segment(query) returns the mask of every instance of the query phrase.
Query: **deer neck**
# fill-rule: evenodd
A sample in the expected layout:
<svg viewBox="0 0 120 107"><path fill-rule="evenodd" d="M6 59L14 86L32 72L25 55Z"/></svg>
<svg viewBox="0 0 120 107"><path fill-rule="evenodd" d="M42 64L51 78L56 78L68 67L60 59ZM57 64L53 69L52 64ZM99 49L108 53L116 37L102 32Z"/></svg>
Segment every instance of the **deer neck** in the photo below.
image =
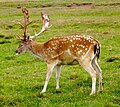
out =
<svg viewBox="0 0 120 107"><path fill-rule="evenodd" d="M34 55L42 60L44 59L44 55L43 52L44 54L43 49L43 44L33 41L32 41L30 46L29 53L30 53Z"/></svg>

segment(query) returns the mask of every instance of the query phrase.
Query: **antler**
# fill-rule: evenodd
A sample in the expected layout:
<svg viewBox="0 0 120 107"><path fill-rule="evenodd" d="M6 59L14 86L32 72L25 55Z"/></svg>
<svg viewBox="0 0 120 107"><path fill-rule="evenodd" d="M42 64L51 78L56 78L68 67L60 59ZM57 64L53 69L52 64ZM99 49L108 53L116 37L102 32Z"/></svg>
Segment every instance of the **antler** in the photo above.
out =
<svg viewBox="0 0 120 107"><path fill-rule="evenodd" d="M33 22L29 20L29 13L27 9L23 7L21 7L22 12L24 16L24 23L23 24L20 22L17 23L20 24L24 32L24 39L25 39L27 35L26 36L27 30L27 26Z"/></svg>
<svg viewBox="0 0 120 107"><path fill-rule="evenodd" d="M38 37L39 36L45 31L52 26L49 27L50 21L50 20L47 14L43 14L41 11L41 15L43 24L41 31L37 34L33 35L35 36L30 37L35 40L37 36Z"/></svg>
<svg viewBox="0 0 120 107"><path fill-rule="evenodd" d="M24 16L24 24L23 24L20 22L17 23L20 24L24 32L24 39L26 39L26 38L27 34L26 36L27 30L27 26L33 22L34 21L30 21L29 18L29 13L27 9L22 7L20 7ZM31 39L35 40L37 36L38 37L39 36L45 31L49 28L50 19L49 19L48 15L44 14L41 12L42 19L43 25L41 30L37 35L36 32L34 36L30 36ZM51 27L51 26L50 25L50 27Z"/></svg>

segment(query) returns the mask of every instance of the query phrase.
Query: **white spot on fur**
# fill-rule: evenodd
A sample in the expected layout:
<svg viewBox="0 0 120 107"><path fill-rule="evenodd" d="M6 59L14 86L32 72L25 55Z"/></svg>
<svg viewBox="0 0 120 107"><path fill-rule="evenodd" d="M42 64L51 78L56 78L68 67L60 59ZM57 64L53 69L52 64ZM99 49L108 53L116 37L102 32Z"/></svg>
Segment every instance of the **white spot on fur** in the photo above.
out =
<svg viewBox="0 0 120 107"><path fill-rule="evenodd" d="M89 48L85 48L86 52L88 49Z"/></svg>
<svg viewBox="0 0 120 107"><path fill-rule="evenodd" d="M81 50L77 52L79 53L77 54L79 54L83 51Z"/></svg>
<svg viewBox="0 0 120 107"><path fill-rule="evenodd" d="M71 46L74 47L74 45Z"/></svg>
<svg viewBox="0 0 120 107"><path fill-rule="evenodd" d="M89 40L88 36L86 39Z"/></svg>
<svg viewBox="0 0 120 107"><path fill-rule="evenodd" d="M73 38L74 41L76 38Z"/></svg>
<svg viewBox="0 0 120 107"><path fill-rule="evenodd" d="M69 41L73 42L72 39Z"/></svg>
<svg viewBox="0 0 120 107"><path fill-rule="evenodd" d="M85 52L83 52L83 55L85 55Z"/></svg>

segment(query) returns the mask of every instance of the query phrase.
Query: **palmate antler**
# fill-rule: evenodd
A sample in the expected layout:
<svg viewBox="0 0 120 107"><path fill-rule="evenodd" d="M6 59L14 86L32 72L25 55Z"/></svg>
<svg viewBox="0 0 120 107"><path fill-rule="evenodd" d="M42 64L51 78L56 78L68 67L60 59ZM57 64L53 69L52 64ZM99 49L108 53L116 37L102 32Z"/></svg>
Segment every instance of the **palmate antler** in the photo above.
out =
<svg viewBox="0 0 120 107"><path fill-rule="evenodd" d="M52 26L49 27L50 21L49 17L47 16L49 15L43 14L41 11L41 15L43 24L41 31L37 34L33 35L35 36L30 37L35 40L37 36L38 37L39 36L45 31Z"/></svg>
<svg viewBox="0 0 120 107"><path fill-rule="evenodd" d="M24 40L26 38L27 34L26 35L27 31L27 26L33 22L34 21L30 21L29 18L29 13L27 9L23 7L21 7L22 12L24 16L24 24L21 24L21 22L18 22L18 24L20 24L22 28L24 32ZM41 30L37 35L36 32L34 36L30 36L31 39L35 40L37 36L38 37L39 36L45 31L49 28L50 19L49 19L48 15L44 14L41 12L42 19L43 25Z"/></svg>
<svg viewBox="0 0 120 107"><path fill-rule="evenodd" d="M23 24L20 22L18 22L19 26L20 24L22 28L24 33L24 40L26 38L27 34L26 35L27 31L27 26L33 22L34 21L30 21L29 18L29 13L27 9L23 7L21 7L22 12L24 16L24 23Z"/></svg>

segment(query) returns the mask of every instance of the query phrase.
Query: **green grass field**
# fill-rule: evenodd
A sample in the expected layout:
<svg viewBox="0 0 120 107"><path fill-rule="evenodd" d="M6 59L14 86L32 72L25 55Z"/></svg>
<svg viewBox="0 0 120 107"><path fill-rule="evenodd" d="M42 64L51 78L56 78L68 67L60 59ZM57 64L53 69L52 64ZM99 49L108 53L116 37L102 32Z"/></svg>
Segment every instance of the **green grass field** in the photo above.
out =
<svg viewBox="0 0 120 107"><path fill-rule="evenodd" d="M118 0L74 0L74 2L71 0L37 0L4 0L0 0L0 107L63 107L120 107L120 1ZM15 37L19 36L23 37L23 33L19 25L14 22L18 20L23 21L22 11L16 8L19 6L24 6L28 8L30 15L31 20L36 20L40 19L40 12L43 11L49 14L51 21L52 27L39 38L36 40L40 42L45 42L54 37L61 36L68 36L74 34L79 34L90 35L99 40L101 44L101 48L100 61L99 63L103 73L103 93L97 93L93 96L89 96L91 89L91 78L87 72L83 68L78 65L72 65L74 66L67 65L63 66L62 69L60 81L60 90L56 92L55 88L56 84L55 71L53 73L48 85L47 91L44 95L39 95L40 90L41 91L44 84L46 73L46 64L28 53L25 53L18 56L15 55L15 51L19 44ZM37 33L43 24L39 21L32 24L28 27L28 31L32 36L36 30ZM98 82L97 84L97 90L98 88Z"/></svg>

